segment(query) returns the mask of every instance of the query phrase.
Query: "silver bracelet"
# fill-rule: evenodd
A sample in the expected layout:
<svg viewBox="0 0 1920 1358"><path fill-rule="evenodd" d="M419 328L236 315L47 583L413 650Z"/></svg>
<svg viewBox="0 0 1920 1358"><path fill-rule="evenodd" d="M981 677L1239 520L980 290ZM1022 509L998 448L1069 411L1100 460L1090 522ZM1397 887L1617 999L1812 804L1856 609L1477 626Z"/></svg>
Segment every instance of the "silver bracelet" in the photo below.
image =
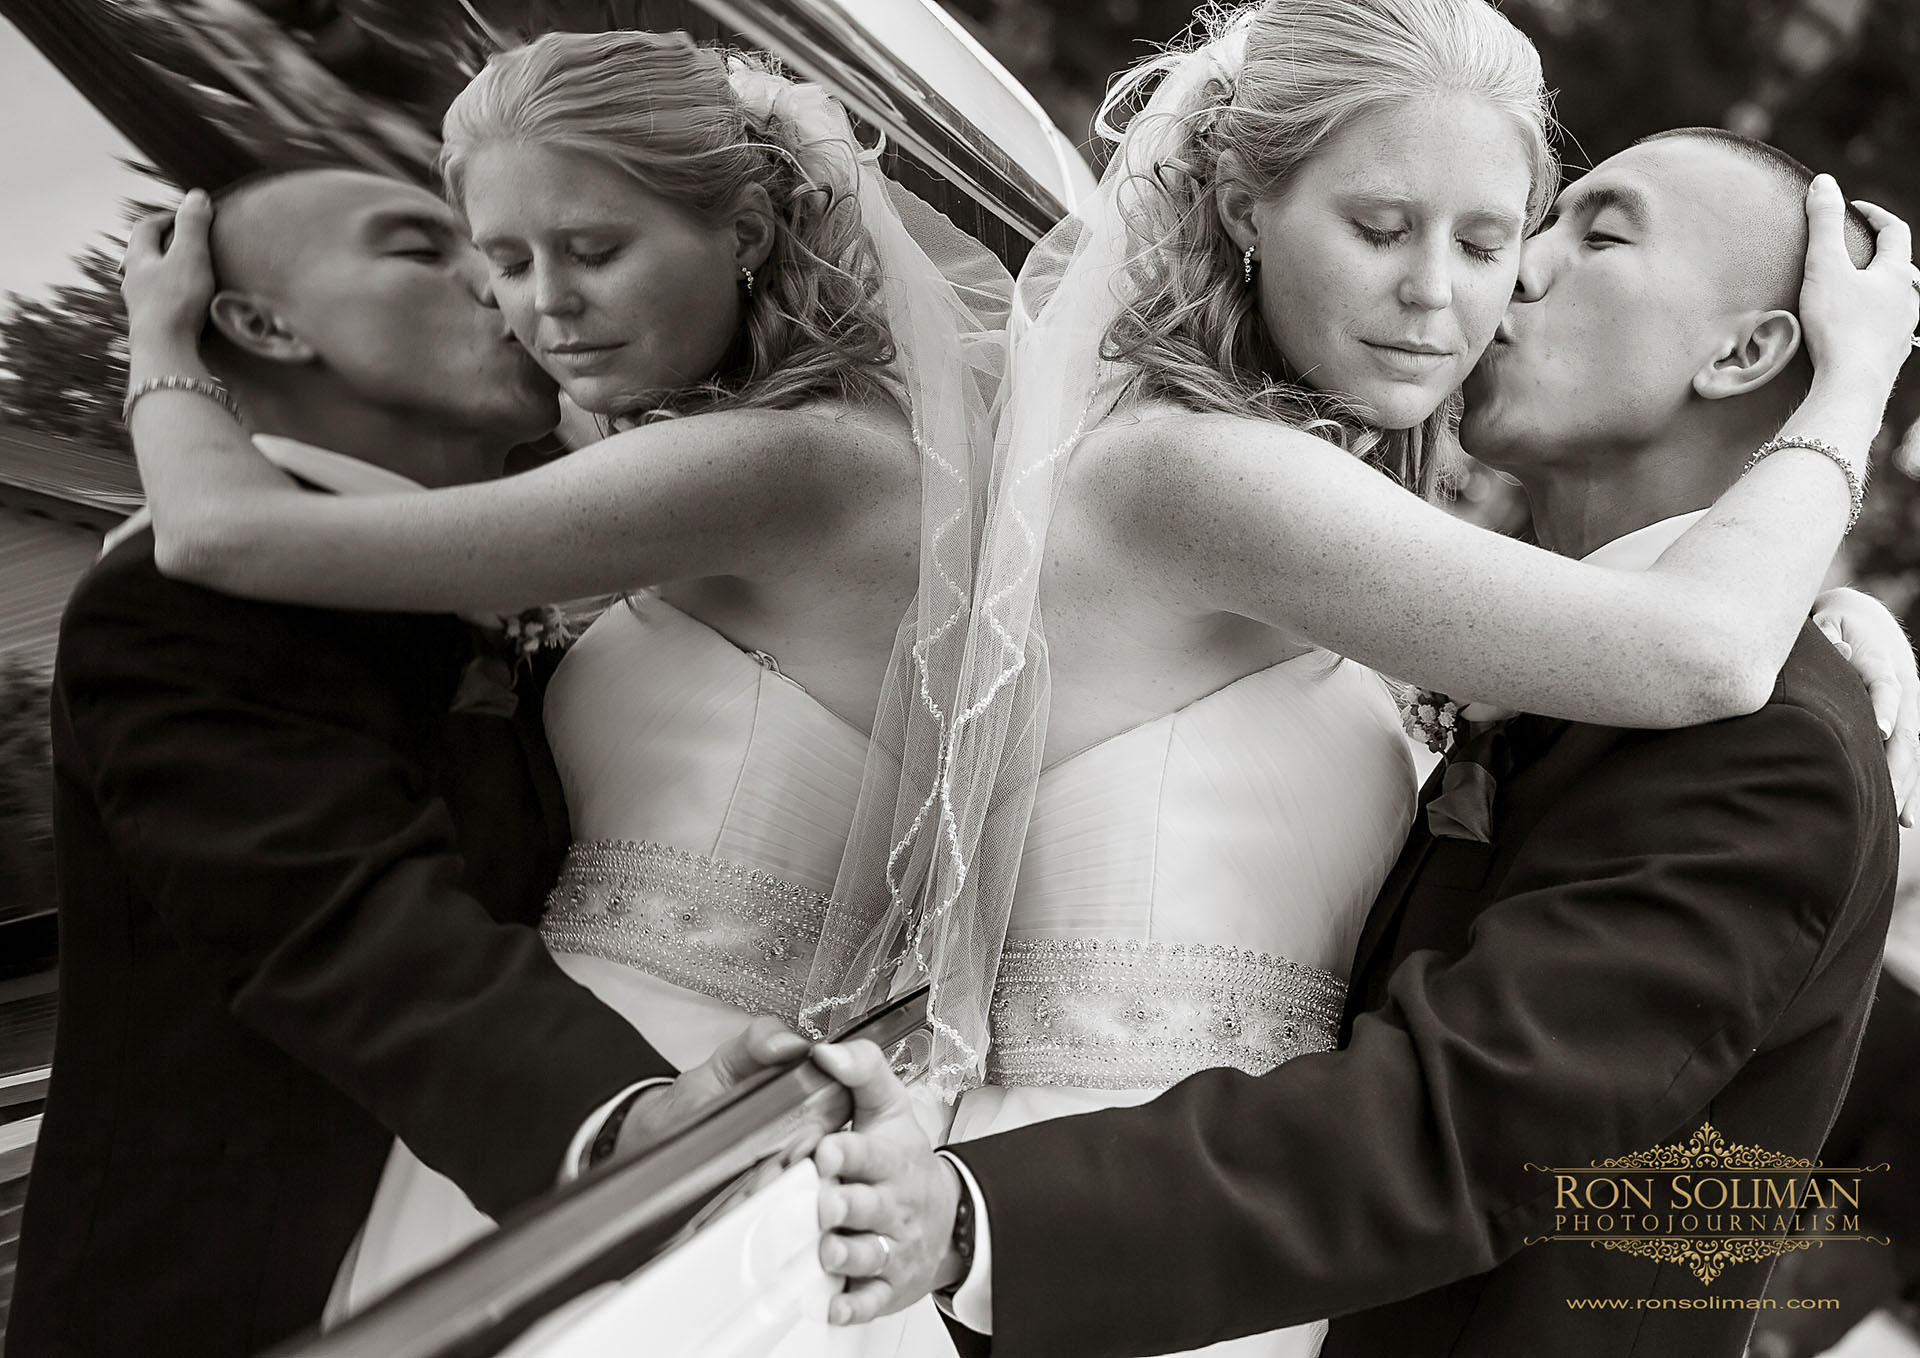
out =
<svg viewBox="0 0 1920 1358"><path fill-rule="evenodd" d="M191 377L176 375L166 375L143 380L129 391L123 403L122 412L123 425L129 420L134 407L142 398L156 391L169 390L188 392L211 400L222 406L236 422L244 425L244 418L238 404L223 384L210 377Z"/></svg>
<svg viewBox="0 0 1920 1358"><path fill-rule="evenodd" d="M1752 455L1742 469L1742 477L1769 454L1789 448L1801 448L1820 453L1835 463L1845 476L1849 490L1851 510L1845 531L1850 532L1858 522L1864 505L1865 476L1855 471L1853 465L1836 446L1816 438L1787 436L1775 438L1761 445Z"/></svg>

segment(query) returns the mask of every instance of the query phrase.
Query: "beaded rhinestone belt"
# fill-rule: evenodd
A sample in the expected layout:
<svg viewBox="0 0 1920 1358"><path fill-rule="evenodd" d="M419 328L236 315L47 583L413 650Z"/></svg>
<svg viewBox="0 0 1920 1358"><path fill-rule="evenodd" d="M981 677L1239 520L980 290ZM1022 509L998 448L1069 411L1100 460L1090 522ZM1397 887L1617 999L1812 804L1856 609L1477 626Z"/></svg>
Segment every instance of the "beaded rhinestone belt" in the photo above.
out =
<svg viewBox="0 0 1920 1358"><path fill-rule="evenodd" d="M1346 988L1333 973L1263 953L1224 946L1113 939L1039 939L1008 942L1003 953L991 1008L992 1040L987 1059L987 1083L1004 1086L1066 1086L1111 1089L1165 1088L1202 1069L1229 1066L1257 1075L1294 1056L1334 1047Z"/></svg>
<svg viewBox="0 0 1920 1358"><path fill-rule="evenodd" d="M554 952L590 955L623 964L756 1013L769 1013L795 1023L803 991L831 904L831 896L741 865L646 842L600 840L573 844L546 904L539 931Z"/></svg>

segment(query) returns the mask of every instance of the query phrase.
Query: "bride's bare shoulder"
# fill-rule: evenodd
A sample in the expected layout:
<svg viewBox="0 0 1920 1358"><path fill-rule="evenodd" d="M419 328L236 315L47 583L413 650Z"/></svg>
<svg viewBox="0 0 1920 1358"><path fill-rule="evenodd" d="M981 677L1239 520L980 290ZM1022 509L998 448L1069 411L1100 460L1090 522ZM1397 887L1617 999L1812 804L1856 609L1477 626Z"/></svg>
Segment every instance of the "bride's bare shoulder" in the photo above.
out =
<svg viewBox="0 0 1920 1358"><path fill-rule="evenodd" d="M1198 412L1164 403L1143 403L1111 416L1083 438L1070 463L1064 491L1070 498L1113 515L1168 507L1168 501L1221 493L1245 483L1250 472L1268 474L1290 463L1303 472L1328 455L1345 456L1325 441L1277 421L1213 412Z"/></svg>
<svg viewBox="0 0 1920 1358"><path fill-rule="evenodd" d="M888 404L819 400L795 407L734 409L688 416L643 428L649 436L685 439L689 452L711 453L747 473L766 478L774 483L826 481L860 487L885 497L917 495L918 461L909 422L899 409Z"/></svg>

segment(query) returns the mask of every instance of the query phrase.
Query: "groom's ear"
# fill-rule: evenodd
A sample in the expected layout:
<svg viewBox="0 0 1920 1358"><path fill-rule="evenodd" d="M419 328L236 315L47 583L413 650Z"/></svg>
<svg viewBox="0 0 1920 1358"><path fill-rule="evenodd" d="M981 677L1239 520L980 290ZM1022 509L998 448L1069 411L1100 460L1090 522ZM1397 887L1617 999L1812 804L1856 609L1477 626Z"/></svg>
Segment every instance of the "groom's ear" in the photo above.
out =
<svg viewBox="0 0 1920 1358"><path fill-rule="evenodd" d="M276 362L302 363L315 358L314 348L290 328L271 303L253 294L238 290L223 290L216 293L209 306L209 323L229 345L241 352Z"/></svg>
<svg viewBox="0 0 1920 1358"><path fill-rule="evenodd" d="M735 210L732 222L735 239L735 265L756 271L764 265L772 250L775 238L775 216L770 196L764 186L756 183L748 186Z"/></svg>
<svg viewBox="0 0 1920 1358"><path fill-rule="evenodd" d="M1767 386L1791 365L1802 349L1802 330L1796 315L1786 310L1772 310L1753 314L1744 319L1716 355L1696 372L1691 385L1698 396L1712 400L1743 396Z"/></svg>

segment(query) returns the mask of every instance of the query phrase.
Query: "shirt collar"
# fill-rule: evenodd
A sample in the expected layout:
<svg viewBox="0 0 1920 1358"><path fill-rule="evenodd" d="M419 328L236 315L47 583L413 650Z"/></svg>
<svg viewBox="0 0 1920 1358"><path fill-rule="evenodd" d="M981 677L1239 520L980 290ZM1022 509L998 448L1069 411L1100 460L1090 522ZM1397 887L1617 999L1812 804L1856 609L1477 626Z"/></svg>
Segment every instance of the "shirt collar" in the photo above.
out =
<svg viewBox="0 0 1920 1358"><path fill-rule="evenodd" d="M1584 562L1620 570L1637 572L1649 569L1663 553L1709 511L1703 509L1666 518L1620 536L1597 548L1582 558Z"/></svg>
<svg viewBox="0 0 1920 1358"><path fill-rule="evenodd" d="M424 490L421 484L392 470L298 440L267 434L254 434L251 439L256 449L279 469L325 491L345 495L363 495ZM151 511L144 507L106 534L99 555L104 557L125 540L151 525Z"/></svg>
<svg viewBox="0 0 1920 1358"><path fill-rule="evenodd" d="M319 488L343 495L364 495L423 490L422 484L397 472L359 459L283 436L256 433L252 440L256 448L280 469Z"/></svg>

